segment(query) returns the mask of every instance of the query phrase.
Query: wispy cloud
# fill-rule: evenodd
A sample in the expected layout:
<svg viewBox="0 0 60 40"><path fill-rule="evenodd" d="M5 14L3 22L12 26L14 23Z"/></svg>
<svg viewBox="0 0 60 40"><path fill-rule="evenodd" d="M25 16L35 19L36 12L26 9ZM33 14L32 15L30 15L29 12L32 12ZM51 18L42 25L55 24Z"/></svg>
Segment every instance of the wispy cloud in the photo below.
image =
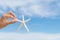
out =
<svg viewBox="0 0 60 40"><path fill-rule="evenodd" d="M28 33L24 34L18 33L0 33L0 40L60 40L60 34L53 34L41 33Z"/></svg>
<svg viewBox="0 0 60 40"><path fill-rule="evenodd" d="M16 8L19 7L21 9L17 12L22 11L20 12L25 14L26 15L36 16L35 15L42 17L53 17L60 16L60 12L59 9L60 11L59 7L60 8L59 4L60 4L58 0L57 1L55 0L12 0L14 1L8 0L1 0L3 1L0 0L0 5L2 5L5 10L7 5L8 6L13 10L16 11Z"/></svg>

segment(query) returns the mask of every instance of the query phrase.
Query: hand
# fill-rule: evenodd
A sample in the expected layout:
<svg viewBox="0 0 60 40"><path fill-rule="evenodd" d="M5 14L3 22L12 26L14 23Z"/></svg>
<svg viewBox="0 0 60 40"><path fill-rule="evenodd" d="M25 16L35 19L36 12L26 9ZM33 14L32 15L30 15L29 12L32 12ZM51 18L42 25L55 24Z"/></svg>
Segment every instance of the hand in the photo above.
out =
<svg viewBox="0 0 60 40"><path fill-rule="evenodd" d="M3 15L0 21L0 29L3 28L8 25L13 23L17 22L16 16L11 12L8 12L4 14ZM12 18L11 22L10 20L9 22L8 18Z"/></svg>

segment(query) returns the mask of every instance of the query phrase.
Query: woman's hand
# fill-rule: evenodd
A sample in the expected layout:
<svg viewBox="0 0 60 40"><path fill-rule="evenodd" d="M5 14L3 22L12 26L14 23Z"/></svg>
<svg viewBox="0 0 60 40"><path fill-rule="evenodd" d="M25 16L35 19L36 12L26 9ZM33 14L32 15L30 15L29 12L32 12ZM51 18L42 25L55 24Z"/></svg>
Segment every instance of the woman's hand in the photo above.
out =
<svg viewBox="0 0 60 40"><path fill-rule="evenodd" d="M17 22L16 16L11 12L8 12L4 14L3 15L0 21L0 29L4 28L5 27L10 24ZM9 22L8 18L12 18L11 22L10 20Z"/></svg>

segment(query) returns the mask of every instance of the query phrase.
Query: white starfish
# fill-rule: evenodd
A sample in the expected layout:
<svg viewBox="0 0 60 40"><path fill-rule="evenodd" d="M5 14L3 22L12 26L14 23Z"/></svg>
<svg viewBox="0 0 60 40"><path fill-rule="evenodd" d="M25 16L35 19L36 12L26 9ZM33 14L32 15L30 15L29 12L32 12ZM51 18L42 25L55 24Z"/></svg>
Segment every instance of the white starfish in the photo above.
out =
<svg viewBox="0 0 60 40"><path fill-rule="evenodd" d="M22 20L18 20L20 23L21 21L21 23L17 30L15 31L18 32L23 25L25 27L27 32L29 32L29 30L27 26L26 27L26 22L30 21L30 19L24 20L24 16L22 16Z"/></svg>

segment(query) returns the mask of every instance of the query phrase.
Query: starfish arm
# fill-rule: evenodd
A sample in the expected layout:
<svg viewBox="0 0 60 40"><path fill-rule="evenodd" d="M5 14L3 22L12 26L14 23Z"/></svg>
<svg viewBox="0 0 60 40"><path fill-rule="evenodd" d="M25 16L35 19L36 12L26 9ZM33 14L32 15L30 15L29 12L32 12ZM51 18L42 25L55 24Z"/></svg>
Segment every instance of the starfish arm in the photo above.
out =
<svg viewBox="0 0 60 40"><path fill-rule="evenodd" d="M21 25L17 28L16 32L18 32L21 28L23 24L21 22Z"/></svg>
<svg viewBox="0 0 60 40"><path fill-rule="evenodd" d="M28 18L30 19L25 20L25 22L28 22L32 19Z"/></svg>
<svg viewBox="0 0 60 40"><path fill-rule="evenodd" d="M22 15L22 18L24 22L24 15Z"/></svg>
<svg viewBox="0 0 60 40"><path fill-rule="evenodd" d="M29 32L29 30L27 26L26 27L26 23L24 23L24 27L26 28L27 32Z"/></svg>
<svg viewBox="0 0 60 40"><path fill-rule="evenodd" d="M21 20L17 19L18 22L23 22Z"/></svg>

